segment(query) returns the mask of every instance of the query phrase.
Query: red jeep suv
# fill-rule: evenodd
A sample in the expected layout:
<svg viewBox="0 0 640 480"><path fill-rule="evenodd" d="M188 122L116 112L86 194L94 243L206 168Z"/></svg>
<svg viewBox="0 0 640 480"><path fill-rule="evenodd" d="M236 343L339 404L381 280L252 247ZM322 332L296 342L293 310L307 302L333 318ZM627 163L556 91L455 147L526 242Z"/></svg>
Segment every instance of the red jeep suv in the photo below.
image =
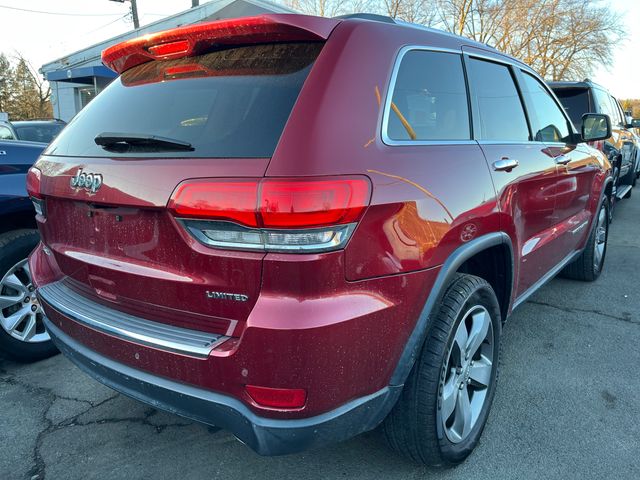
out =
<svg viewBox="0 0 640 480"><path fill-rule="evenodd" d="M103 62L121 75L68 125L31 170L28 182L43 240L28 261L52 340L67 357L103 384L156 407L228 430L260 454L276 455L343 440L382 424L392 447L418 461L439 466L460 462L473 450L483 429L495 391L502 326L510 311L560 271L582 280L594 280L602 269L607 239L607 196L611 191L610 166L602 154L582 142L610 137L612 125L605 115L585 114L582 133L577 133L551 91L529 67L486 46L434 30L373 17L321 18L298 15L268 15L188 26L129 41L103 51Z"/></svg>

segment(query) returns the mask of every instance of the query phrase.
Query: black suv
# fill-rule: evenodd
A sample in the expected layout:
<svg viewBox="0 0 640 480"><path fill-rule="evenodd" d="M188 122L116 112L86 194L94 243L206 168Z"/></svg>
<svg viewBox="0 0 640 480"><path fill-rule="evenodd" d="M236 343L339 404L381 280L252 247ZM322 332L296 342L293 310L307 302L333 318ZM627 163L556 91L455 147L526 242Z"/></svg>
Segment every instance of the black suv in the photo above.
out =
<svg viewBox="0 0 640 480"><path fill-rule="evenodd" d="M636 151L640 146L635 144L635 137L632 131L632 125L628 123L618 101L603 87L589 80L579 82L549 82L549 86L553 89L577 129L581 131L583 114L590 112L595 112L608 115L611 119L612 129L612 135L609 139L599 142L592 142L591 145L603 151L608 157L613 167L614 185L614 195L612 195L612 201L630 196L632 187L635 183L637 167L636 163L638 156Z"/></svg>

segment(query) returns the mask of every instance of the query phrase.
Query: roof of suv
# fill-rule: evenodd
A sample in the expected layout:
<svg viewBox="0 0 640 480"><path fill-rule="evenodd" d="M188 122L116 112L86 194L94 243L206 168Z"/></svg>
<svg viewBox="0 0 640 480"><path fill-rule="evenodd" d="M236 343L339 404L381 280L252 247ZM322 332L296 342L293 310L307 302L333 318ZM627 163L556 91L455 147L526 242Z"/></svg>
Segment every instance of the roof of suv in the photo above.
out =
<svg viewBox="0 0 640 480"><path fill-rule="evenodd" d="M13 121L10 123L16 126L27 125L33 125L44 124L42 125L51 124L59 124L59 123L63 124L67 123L62 120L58 119L36 119L32 120Z"/></svg>
<svg viewBox="0 0 640 480"><path fill-rule="evenodd" d="M587 89L595 87L607 91L606 88L588 79L581 81L555 81L547 82L551 88L582 88Z"/></svg>

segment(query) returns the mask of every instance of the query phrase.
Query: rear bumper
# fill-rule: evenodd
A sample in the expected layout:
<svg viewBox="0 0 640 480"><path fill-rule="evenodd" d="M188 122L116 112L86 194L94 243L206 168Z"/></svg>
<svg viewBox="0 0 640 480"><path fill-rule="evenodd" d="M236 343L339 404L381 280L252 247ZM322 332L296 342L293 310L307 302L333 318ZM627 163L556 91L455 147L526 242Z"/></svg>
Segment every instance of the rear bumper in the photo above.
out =
<svg viewBox="0 0 640 480"><path fill-rule="evenodd" d="M112 360L89 349L73 339L46 319L45 324L55 344L61 352L82 370L100 382L128 396L157 408L230 431L240 440L261 455L279 455L296 452L345 440L376 427L386 416L395 403L402 387L386 387L370 395L353 400L334 410L310 418L285 420L260 417L247 408L243 403L231 397L174 381L142 371Z"/></svg>

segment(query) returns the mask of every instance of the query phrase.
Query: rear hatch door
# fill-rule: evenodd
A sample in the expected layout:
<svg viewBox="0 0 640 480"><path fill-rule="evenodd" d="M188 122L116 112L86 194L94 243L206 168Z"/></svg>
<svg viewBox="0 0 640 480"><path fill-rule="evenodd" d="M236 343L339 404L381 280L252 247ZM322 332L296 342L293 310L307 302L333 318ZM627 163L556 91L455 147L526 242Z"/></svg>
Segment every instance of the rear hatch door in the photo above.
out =
<svg viewBox="0 0 640 480"><path fill-rule="evenodd" d="M51 251L65 281L79 293L123 311L154 320L216 333L231 334L245 321L260 292L263 253L223 250L203 246L185 231L166 207L179 182L196 178L262 178L300 90L323 44L315 36L313 41L267 43L208 49L204 53L159 61L145 61L128 69L80 112L50 146L36 166L42 171L41 189L46 202L46 220L40 225L44 241Z"/></svg>

